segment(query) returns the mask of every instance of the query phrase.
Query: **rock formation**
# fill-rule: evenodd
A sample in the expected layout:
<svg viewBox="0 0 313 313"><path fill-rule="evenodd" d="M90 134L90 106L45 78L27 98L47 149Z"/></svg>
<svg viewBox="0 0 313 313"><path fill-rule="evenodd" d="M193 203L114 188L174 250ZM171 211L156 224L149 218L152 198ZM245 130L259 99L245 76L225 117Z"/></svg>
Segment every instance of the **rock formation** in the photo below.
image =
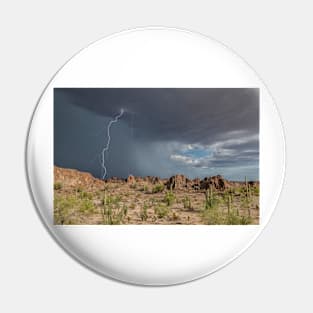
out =
<svg viewBox="0 0 313 313"><path fill-rule="evenodd" d="M129 175L127 179L127 183L129 184L133 184L136 183L136 180L134 176L133 175Z"/></svg>
<svg viewBox="0 0 313 313"><path fill-rule="evenodd" d="M215 190L224 190L230 187L230 186L229 182L220 175L215 175L217 176L206 177L202 180L200 182L200 189L204 189L206 190L210 188L211 185Z"/></svg>
<svg viewBox="0 0 313 313"><path fill-rule="evenodd" d="M188 187L188 183L190 183L190 180L185 177L184 175L179 174L174 176L173 176L169 178L169 179L166 183L166 187L169 189L183 189Z"/></svg>
<svg viewBox="0 0 313 313"><path fill-rule="evenodd" d="M66 187L70 187L85 186L87 185L91 187L100 187L104 186L105 182L92 176L90 173L84 172L79 171L74 169L67 169L55 166L54 167L54 182L56 182L62 184L62 186Z"/></svg>

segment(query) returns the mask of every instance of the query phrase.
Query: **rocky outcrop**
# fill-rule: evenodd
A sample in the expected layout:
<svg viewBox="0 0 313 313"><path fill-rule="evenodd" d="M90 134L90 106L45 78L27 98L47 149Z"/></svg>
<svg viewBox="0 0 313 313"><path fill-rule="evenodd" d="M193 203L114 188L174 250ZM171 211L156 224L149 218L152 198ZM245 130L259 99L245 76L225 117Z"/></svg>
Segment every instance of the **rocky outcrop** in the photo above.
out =
<svg viewBox="0 0 313 313"><path fill-rule="evenodd" d="M192 183L191 187L195 190L200 190L200 178L196 178L192 180Z"/></svg>
<svg viewBox="0 0 313 313"><path fill-rule="evenodd" d="M129 184L133 184L136 183L136 180L134 176L133 175L129 175L127 179L127 183Z"/></svg>
<svg viewBox="0 0 313 313"><path fill-rule="evenodd" d="M142 181L147 183L156 184L160 183L161 181L159 177L155 176L146 176L142 178Z"/></svg>
<svg viewBox="0 0 313 313"><path fill-rule="evenodd" d="M218 190L224 190L230 187L230 182L229 182L220 175L218 175L210 177L205 177L202 181L198 178L193 179L191 180L186 177L183 175L174 175L167 180L165 184L168 189L188 189L201 190L199 189L205 190L209 189L211 185L213 189Z"/></svg>
<svg viewBox="0 0 313 313"><path fill-rule="evenodd" d="M128 180L126 179L122 179L118 177L113 176L111 177L106 179L105 182L116 183L122 183Z"/></svg>
<svg viewBox="0 0 313 313"><path fill-rule="evenodd" d="M198 177L192 180L189 179L183 175L176 175L171 177L170 177L165 184L168 189L188 189L201 190L199 189L205 190L209 189L211 185L213 189L218 190L224 190L230 187L230 183L220 175L218 175L210 177L206 177L202 180L201 181Z"/></svg>
<svg viewBox="0 0 313 313"><path fill-rule="evenodd" d="M166 187L169 189L182 189L187 188L191 181L188 179L183 175L178 174L178 175L173 176L169 178L169 179L166 183Z"/></svg>
<svg viewBox="0 0 313 313"><path fill-rule="evenodd" d="M89 173L85 172L83 172L73 169L68 169L55 166L54 167L54 182L60 184L65 187L77 187L81 186L94 187L101 187L105 184L103 180L98 179L94 177Z"/></svg>
<svg viewBox="0 0 313 313"><path fill-rule="evenodd" d="M202 180L200 182L200 189L204 189L206 190L210 188L211 185L213 189L218 190L224 190L230 187L230 186L229 182L220 175L215 175L217 176L206 177Z"/></svg>
<svg viewBox="0 0 313 313"><path fill-rule="evenodd" d="M249 181L248 184L252 187L259 187L259 182L257 181Z"/></svg>
<svg viewBox="0 0 313 313"><path fill-rule="evenodd" d="M159 177L155 176L147 176L143 177L137 176L129 175L127 179L126 180L127 183L132 184L137 183L142 184L146 183L151 184L156 184L161 183L161 179Z"/></svg>
<svg viewBox="0 0 313 313"><path fill-rule="evenodd" d="M153 177L152 182L151 180L152 184L159 184L161 181L159 177Z"/></svg>
<svg viewBox="0 0 313 313"><path fill-rule="evenodd" d="M231 187L239 187L245 185L245 182L228 181L220 175L206 177L201 180L199 178L189 179L185 176L181 174L175 175L167 179L162 179L156 176L137 177L130 175L125 179L114 177L109 178L105 180L98 179L94 177L89 173L80 171L73 169L67 169L54 166L54 182L60 184L65 187L78 187L80 186L84 188L103 188L106 183L120 183L132 185L138 183L140 186L145 185L153 185L160 184L165 185L167 189L180 190L206 190L210 188L211 185L214 190L223 191ZM250 181L247 183L251 186L259 186L259 181Z"/></svg>

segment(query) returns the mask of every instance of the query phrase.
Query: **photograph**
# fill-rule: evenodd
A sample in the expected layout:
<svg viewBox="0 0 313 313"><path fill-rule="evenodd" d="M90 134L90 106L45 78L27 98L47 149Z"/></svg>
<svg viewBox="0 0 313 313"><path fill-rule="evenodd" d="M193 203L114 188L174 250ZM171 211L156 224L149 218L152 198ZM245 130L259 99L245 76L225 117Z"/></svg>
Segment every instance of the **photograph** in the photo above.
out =
<svg viewBox="0 0 313 313"><path fill-rule="evenodd" d="M260 225L259 136L259 109L260 97L258 88L54 88L54 175L53 190L54 198L53 213L55 225L209 225Z"/></svg>

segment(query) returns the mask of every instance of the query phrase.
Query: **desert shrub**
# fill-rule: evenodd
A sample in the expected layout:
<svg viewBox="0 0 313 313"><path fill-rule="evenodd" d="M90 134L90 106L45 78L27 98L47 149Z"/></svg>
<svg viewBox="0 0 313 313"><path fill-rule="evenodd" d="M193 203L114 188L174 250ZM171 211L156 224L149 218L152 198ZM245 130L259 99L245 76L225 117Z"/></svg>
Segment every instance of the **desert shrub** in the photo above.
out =
<svg viewBox="0 0 313 313"><path fill-rule="evenodd" d="M175 198L174 194L170 191L169 191L167 192L166 193L166 194L163 200L167 205L167 206L171 206L175 200Z"/></svg>
<svg viewBox="0 0 313 313"><path fill-rule="evenodd" d="M54 195L54 224L81 224L85 218L92 214L96 212L96 207L92 199L89 195L87 196L81 197L74 194L70 195L68 194L64 195Z"/></svg>
<svg viewBox="0 0 313 313"><path fill-rule="evenodd" d="M120 207L122 206L116 205L115 205L109 204L111 205L106 205L102 207L103 224L112 225L118 225L124 223L124 219L127 217L127 213L128 211L126 206Z"/></svg>
<svg viewBox="0 0 313 313"><path fill-rule="evenodd" d="M212 209L217 207L220 202L217 196L213 191L212 189L205 191L205 209Z"/></svg>
<svg viewBox="0 0 313 313"><path fill-rule="evenodd" d="M257 186L259 185L255 186L252 188L252 192L257 196L259 196L260 190L259 191L259 186Z"/></svg>
<svg viewBox="0 0 313 313"><path fill-rule="evenodd" d="M89 199L87 198L84 199L79 202L79 211L83 213L94 213L95 209L94 203Z"/></svg>
<svg viewBox="0 0 313 313"><path fill-rule="evenodd" d="M71 209L75 203L76 200L75 197L55 196L54 199L54 223L57 224L69 224L70 221Z"/></svg>
<svg viewBox="0 0 313 313"><path fill-rule="evenodd" d="M202 217L205 223L205 224L212 225L218 225L225 224L222 212L221 212L215 207L213 207L209 209L206 206L205 208L202 212Z"/></svg>
<svg viewBox="0 0 313 313"><path fill-rule="evenodd" d="M87 192L85 191L81 191L79 194L80 198L83 199L87 199L91 200L93 197L92 193Z"/></svg>
<svg viewBox="0 0 313 313"><path fill-rule="evenodd" d="M126 206L120 206L119 203L121 199L120 195L115 197L113 196L107 195L106 192L105 192L101 210L103 219L103 224L112 225L117 225L125 222L124 221L124 220L127 216L128 210Z"/></svg>
<svg viewBox="0 0 313 313"><path fill-rule="evenodd" d="M54 196L54 223L57 224L72 224L72 219L71 217L73 213L73 208L76 202L76 201L75 197L58 196Z"/></svg>
<svg viewBox="0 0 313 313"><path fill-rule="evenodd" d="M183 199L183 205L185 209L186 209L186 208L190 210L192 209L191 202L190 198L187 196L186 195Z"/></svg>
<svg viewBox="0 0 313 313"><path fill-rule="evenodd" d="M160 184L158 184L152 188L152 193L158 193L163 191L164 189L164 185Z"/></svg>
<svg viewBox="0 0 313 313"><path fill-rule="evenodd" d="M135 183L134 183L130 185L130 188L135 189L137 188L137 184Z"/></svg>
<svg viewBox="0 0 313 313"><path fill-rule="evenodd" d="M58 190L62 189L63 186L61 182L55 182L54 185L54 190Z"/></svg>
<svg viewBox="0 0 313 313"><path fill-rule="evenodd" d="M215 206L216 207L207 208L206 205L202 212L202 218L205 224L212 225L246 225L251 224L252 220L250 216L243 215L239 215L239 211L238 209L234 210L230 205L228 208L227 214L224 214L222 210Z"/></svg>
<svg viewBox="0 0 313 313"><path fill-rule="evenodd" d="M91 200L93 198L93 194L88 192L84 190L83 189L81 186L79 186L75 188L76 194L78 198L83 199L87 199Z"/></svg>
<svg viewBox="0 0 313 313"><path fill-rule="evenodd" d="M251 224L252 221L250 216L241 216L237 214L235 214L232 210L227 216L225 222L225 224L232 225L246 225Z"/></svg>
<svg viewBox="0 0 313 313"><path fill-rule="evenodd" d="M240 200L241 202L241 206L240 204L241 208L242 208L246 209L249 215L250 215L251 211L250 213L250 208L252 204L251 198L249 197L247 197L243 196L243 198L242 196Z"/></svg>
<svg viewBox="0 0 313 313"><path fill-rule="evenodd" d="M121 200L122 199L121 196L115 196L107 195L106 192L102 201L103 206L105 204L119 204L119 203Z"/></svg>
<svg viewBox="0 0 313 313"><path fill-rule="evenodd" d="M148 186L146 185L144 185L140 187L139 191L144 192L148 192Z"/></svg>
<svg viewBox="0 0 313 313"><path fill-rule="evenodd" d="M126 216L127 216L128 210L126 205L123 205L123 215Z"/></svg>
<svg viewBox="0 0 313 313"><path fill-rule="evenodd" d="M173 212L172 215L172 220L177 221L179 219L179 215L177 214L175 213L177 212Z"/></svg>
<svg viewBox="0 0 313 313"><path fill-rule="evenodd" d="M162 218L168 215L169 211L169 209L167 207L163 206L160 205L160 206L155 207L154 211L156 215L158 218Z"/></svg>
<svg viewBox="0 0 313 313"><path fill-rule="evenodd" d="M244 194L246 190L244 186L240 186L236 188L236 192L242 194Z"/></svg>
<svg viewBox="0 0 313 313"><path fill-rule="evenodd" d="M140 212L140 217L142 221L146 221L148 217L148 211L147 213L148 207L146 203L144 203L144 205Z"/></svg>
<svg viewBox="0 0 313 313"><path fill-rule="evenodd" d="M118 204L122 199L122 198L119 194L118 196L112 197L112 203Z"/></svg>

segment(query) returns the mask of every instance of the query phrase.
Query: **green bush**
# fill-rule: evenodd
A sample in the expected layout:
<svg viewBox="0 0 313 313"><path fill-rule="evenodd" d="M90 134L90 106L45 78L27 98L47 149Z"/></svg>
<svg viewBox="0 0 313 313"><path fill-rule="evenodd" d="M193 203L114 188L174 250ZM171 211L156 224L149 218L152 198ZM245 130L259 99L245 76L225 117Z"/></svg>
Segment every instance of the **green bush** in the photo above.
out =
<svg viewBox="0 0 313 313"><path fill-rule="evenodd" d="M54 190L58 190L62 189L63 186L61 182L55 182L54 185Z"/></svg>
<svg viewBox="0 0 313 313"><path fill-rule="evenodd" d="M250 216L245 216L239 215L239 210L228 209L228 210L227 214L224 214L223 211L216 207L215 207L207 209L206 207L202 212L202 217L204 221L205 224L212 225L246 225L251 224L252 220Z"/></svg>
<svg viewBox="0 0 313 313"><path fill-rule="evenodd" d="M190 210L192 209L191 201L189 197L187 196L185 196L183 200L183 205L186 210L186 208Z"/></svg>
<svg viewBox="0 0 313 313"><path fill-rule="evenodd" d="M246 225L251 224L251 220L252 221L250 216L241 216L236 214L232 211L227 215L225 224L232 225Z"/></svg>
<svg viewBox="0 0 313 313"><path fill-rule="evenodd" d="M91 214L95 212L95 206L93 202L89 199L85 198L85 199L78 198L74 195L64 195L60 196L54 196L54 224L78 224L80 219L82 218L82 212L85 216Z"/></svg>
<svg viewBox="0 0 313 313"><path fill-rule="evenodd" d="M252 192L257 196L259 196L260 190L259 191L259 186L257 185L252 188Z"/></svg>
<svg viewBox="0 0 313 313"><path fill-rule="evenodd" d="M210 208L208 209L205 205L205 208L202 213L202 217L206 225L218 225L225 224L224 218L222 213L215 207Z"/></svg>
<svg viewBox="0 0 313 313"><path fill-rule="evenodd" d="M144 192L148 192L148 186L146 185L142 186L141 186L139 190L139 191Z"/></svg>
<svg viewBox="0 0 313 313"><path fill-rule="evenodd" d="M159 206L155 207L154 211L158 218L162 218L168 215L169 213L169 209L167 207L163 206Z"/></svg>
<svg viewBox="0 0 313 313"><path fill-rule="evenodd" d="M87 199L91 200L93 197L94 196L90 193L85 191L81 191L83 192L80 192L80 198L83 199Z"/></svg>
<svg viewBox="0 0 313 313"><path fill-rule="evenodd" d="M215 192L214 192L212 187L210 187L210 189L205 191L205 209L212 209L217 208L220 203L220 200Z"/></svg>
<svg viewBox="0 0 313 313"><path fill-rule="evenodd" d="M86 199L82 199L84 200L80 201L79 206L79 211L83 213L94 213L95 209L94 203L89 199L88 198Z"/></svg>
<svg viewBox="0 0 313 313"><path fill-rule="evenodd" d="M116 225L124 223L124 220L127 216L128 210L126 206L125 205L121 207L119 203L122 197L118 196L115 197L107 195L105 191L103 202L102 200L102 210L103 224L112 225Z"/></svg>
<svg viewBox="0 0 313 313"><path fill-rule="evenodd" d="M121 196L114 196L106 195L106 192L105 195L102 201L102 204L106 203L107 204L119 204L119 203L121 200L122 199Z"/></svg>
<svg viewBox="0 0 313 313"><path fill-rule="evenodd" d="M148 207L147 205L146 202L140 212L140 217L142 221L146 221L148 218L148 211L147 213Z"/></svg>
<svg viewBox="0 0 313 313"><path fill-rule="evenodd" d="M175 198L174 194L170 191L168 192L166 192L166 194L163 200L167 205L167 206L171 206L175 200Z"/></svg>
<svg viewBox="0 0 313 313"><path fill-rule="evenodd" d="M112 225L118 225L124 223L124 219L127 217L127 213L128 211L126 206L121 207L118 205L107 205L102 208L103 222L103 224Z"/></svg>
<svg viewBox="0 0 313 313"><path fill-rule="evenodd" d="M152 190L152 193L156 193L163 192L164 188L165 188L164 185L160 184L159 184L155 186L154 186Z"/></svg>

